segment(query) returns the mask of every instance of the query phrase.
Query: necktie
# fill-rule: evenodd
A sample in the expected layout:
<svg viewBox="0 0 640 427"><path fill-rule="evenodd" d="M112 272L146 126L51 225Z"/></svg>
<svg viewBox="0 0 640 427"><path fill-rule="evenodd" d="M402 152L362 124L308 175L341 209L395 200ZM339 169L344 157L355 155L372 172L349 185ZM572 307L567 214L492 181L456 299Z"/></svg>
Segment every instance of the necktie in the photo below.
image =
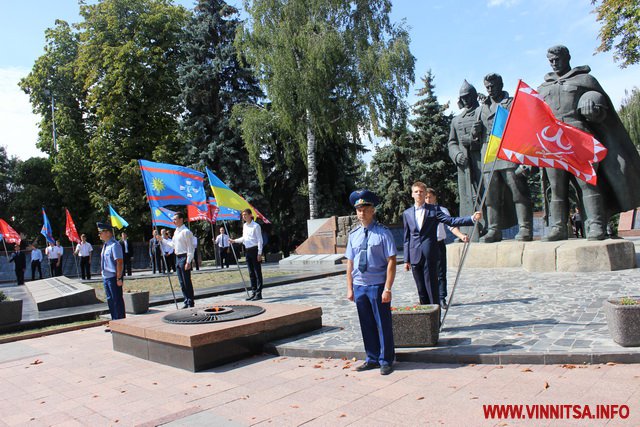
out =
<svg viewBox="0 0 640 427"><path fill-rule="evenodd" d="M364 227L364 239L360 247L360 254L358 266L359 271L362 273L366 272L367 268L367 253L368 237L369 239L368 233L368 229Z"/></svg>

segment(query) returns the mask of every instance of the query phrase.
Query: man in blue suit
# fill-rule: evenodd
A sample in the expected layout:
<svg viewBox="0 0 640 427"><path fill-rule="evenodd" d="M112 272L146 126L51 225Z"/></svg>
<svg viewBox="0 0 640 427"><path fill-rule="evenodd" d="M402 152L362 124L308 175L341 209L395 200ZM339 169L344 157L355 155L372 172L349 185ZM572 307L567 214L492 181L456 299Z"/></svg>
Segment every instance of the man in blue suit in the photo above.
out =
<svg viewBox="0 0 640 427"><path fill-rule="evenodd" d="M464 217L451 217L443 212L439 206L425 203L427 186L418 180L411 187L414 205L403 212L404 232L404 247L405 271L411 269L417 288L420 304L438 304L439 298L437 271L437 263L439 250L437 244L437 230L439 222L453 227L470 226L482 218L481 212L475 212L472 216Z"/></svg>

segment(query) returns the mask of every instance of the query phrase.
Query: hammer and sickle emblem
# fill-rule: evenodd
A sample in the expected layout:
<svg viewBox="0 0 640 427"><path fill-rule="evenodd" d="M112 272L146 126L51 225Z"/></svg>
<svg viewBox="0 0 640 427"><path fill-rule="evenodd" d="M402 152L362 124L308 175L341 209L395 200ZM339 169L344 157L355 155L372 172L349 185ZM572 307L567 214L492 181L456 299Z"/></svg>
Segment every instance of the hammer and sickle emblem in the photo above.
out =
<svg viewBox="0 0 640 427"><path fill-rule="evenodd" d="M554 153L547 148L544 144L542 140L543 139L548 142L555 143L556 146L563 150L567 151L572 148L570 144L564 145L562 142L562 138L563 132L562 128L558 128L557 133L553 136L546 135L548 130L549 130L550 126L546 126L540 133L536 135L541 145L548 153Z"/></svg>

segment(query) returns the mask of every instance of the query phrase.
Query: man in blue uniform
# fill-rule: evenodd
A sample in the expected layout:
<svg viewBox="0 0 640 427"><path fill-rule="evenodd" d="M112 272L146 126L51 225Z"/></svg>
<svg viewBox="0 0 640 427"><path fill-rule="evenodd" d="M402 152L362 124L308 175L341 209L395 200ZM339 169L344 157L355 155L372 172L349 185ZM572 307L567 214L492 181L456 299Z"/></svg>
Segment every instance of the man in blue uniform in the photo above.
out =
<svg viewBox="0 0 640 427"><path fill-rule="evenodd" d="M389 230L375 220L375 207L378 203L377 195L367 190L357 190L350 195L350 202L354 207L361 225L350 233L345 255L347 259L347 298L351 301L355 301L362 333L367 360L355 370L362 371L379 368L382 375L388 375L393 371L392 366L395 357L391 313L391 289L395 278L396 266L396 250L393 238Z"/></svg>
<svg viewBox="0 0 640 427"><path fill-rule="evenodd" d="M121 246L114 237L111 225L98 222L97 227L100 238L104 243L101 253L101 270L106 297L110 313L112 320L121 319L126 317L123 296L123 256ZM108 327L105 331L109 332Z"/></svg>

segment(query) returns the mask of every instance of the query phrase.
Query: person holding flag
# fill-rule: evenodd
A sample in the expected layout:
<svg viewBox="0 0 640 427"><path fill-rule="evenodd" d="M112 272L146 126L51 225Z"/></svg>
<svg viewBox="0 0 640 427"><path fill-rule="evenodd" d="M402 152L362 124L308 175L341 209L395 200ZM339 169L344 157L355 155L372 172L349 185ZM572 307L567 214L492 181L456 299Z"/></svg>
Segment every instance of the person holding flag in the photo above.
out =
<svg viewBox="0 0 640 427"><path fill-rule="evenodd" d="M589 66L571 67L569 49L559 44L548 49L547 55L552 71L545 75L544 82L538 88L539 95L548 104L556 119L595 137L607 150L606 156L597 164L598 184L582 179L577 180L582 193L587 240L603 240L606 236L606 225L611 214L632 209L640 205L640 157L622 124L610 100L598 82L590 73ZM551 195L549 207L551 231L545 239L551 241L568 239L567 224L569 209L569 170L549 167L544 171L549 180ZM580 144L593 144L588 137L581 141L562 137L562 131L545 128L540 130L539 138L548 148L568 156L575 151L574 147Z"/></svg>
<svg viewBox="0 0 640 427"><path fill-rule="evenodd" d="M483 172L486 192L486 210L487 232L481 241L487 243L498 242L502 240L502 229L508 228L514 225L516 217L519 231L514 240L525 241L531 241L533 233L533 213L529 188L525 177L531 168L523 165L519 166L509 161L487 156L487 149L494 133L494 126L504 128L507 116L513 100L503 88L503 81L501 75L494 73L490 73L484 77L484 84L488 95L481 105L479 119L474 126L474 133L483 139L482 156L484 160ZM503 107L504 111L499 111L499 107ZM515 216L513 208L515 204Z"/></svg>
<svg viewBox="0 0 640 427"><path fill-rule="evenodd" d="M38 248L35 240L31 247L31 273L32 281L35 280L35 273L37 269L39 276L39 280L43 279L42 272L41 263L43 259L42 251Z"/></svg>
<svg viewBox="0 0 640 427"><path fill-rule="evenodd" d="M240 243L244 244L245 248L247 266L249 271L250 278L253 294L246 300L256 301L262 299L263 278L261 268L263 245L262 233L260 225L253 220L253 215L251 209L247 208L242 211L242 218L244 222L242 238L228 240L232 243Z"/></svg>
<svg viewBox="0 0 640 427"><path fill-rule="evenodd" d="M25 281L24 276L26 268L26 257L24 253L20 250L20 244L15 244L14 252L11 256L9 262L13 262L15 267L15 272L18 285L24 285Z"/></svg>
<svg viewBox="0 0 640 427"><path fill-rule="evenodd" d="M184 224L185 215L181 212L176 212L173 217L176 228L172 239L163 239L162 243L165 243L173 249L175 253L175 265L184 300L184 304L183 308L187 308L194 307L195 296L191 276L191 264L194 257L193 234Z"/></svg>

